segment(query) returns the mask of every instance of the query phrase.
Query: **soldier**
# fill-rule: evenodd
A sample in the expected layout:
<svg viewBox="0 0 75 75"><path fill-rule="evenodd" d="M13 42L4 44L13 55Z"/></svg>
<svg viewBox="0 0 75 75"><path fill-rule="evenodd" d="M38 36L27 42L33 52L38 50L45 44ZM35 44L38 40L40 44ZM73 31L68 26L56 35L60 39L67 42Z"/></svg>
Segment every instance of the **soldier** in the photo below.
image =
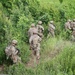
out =
<svg viewBox="0 0 75 75"><path fill-rule="evenodd" d="M50 23L48 29L49 33L47 37L51 36L54 37L55 37L55 33L54 30L55 32L55 27L52 20L51 22L50 20Z"/></svg>
<svg viewBox="0 0 75 75"><path fill-rule="evenodd" d="M65 30L71 30L71 26L70 28L71 24L71 20L69 19L65 24Z"/></svg>
<svg viewBox="0 0 75 75"><path fill-rule="evenodd" d="M30 37L29 42L31 46L32 44L32 49L33 53L36 57L36 59L39 59L40 57L40 43L42 39L39 37L37 31L34 31L33 35Z"/></svg>
<svg viewBox="0 0 75 75"><path fill-rule="evenodd" d="M14 63L21 62L21 59L18 55L18 51L19 52L17 48L16 49L17 41L18 40L12 40L11 44L7 47L6 46L5 52L8 60L9 57L13 62Z"/></svg>
<svg viewBox="0 0 75 75"><path fill-rule="evenodd" d="M70 19L69 18L65 24L66 36L67 39L70 39L71 37L72 28L70 27L72 27L72 23Z"/></svg>
<svg viewBox="0 0 75 75"><path fill-rule="evenodd" d="M36 29L34 22L33 24L32 22L31 27L28 31L28 34L29 38L33 35L33 31L35 31ZM39 31L37 31L37 32L38 32Z"/></svg>
<svg viewBox="0 0 75 75"><path fill-rule="evenodd" d="M38 30L38 34L41 38L45 37L43 35L44 27L42 25L42 21L39 21L37 26L36 26Z"/></svg>
<svg viewBox="0 0 75 75"><path fill-rule="evenodd" d="M75 29L73 27L72 36L72 41L75 41Z"/></svg>
<svg viewBox="0 0 75 75"><path fill-rule="evenodd" d="M38 34L38 31L34 24L35 23L31 24L31 28L28 30L28 34L29 38L30 40L30 38L33 34L33 32L37 32ZM30 43L30 51L32 49L32 45Z"/></svg>
<svg viewBox="0 0 75 75"><path fill-rule="evenodd" d="M71 29L73 30L74 27L75 29L75 20L74 18L72 23L71 21Z"/></svg>
<svg viewBox="0 0 75 75"><path fill-rule="evenodd" d="M72 26L72 40L75 41L75 19L73 19Z"/></svg>

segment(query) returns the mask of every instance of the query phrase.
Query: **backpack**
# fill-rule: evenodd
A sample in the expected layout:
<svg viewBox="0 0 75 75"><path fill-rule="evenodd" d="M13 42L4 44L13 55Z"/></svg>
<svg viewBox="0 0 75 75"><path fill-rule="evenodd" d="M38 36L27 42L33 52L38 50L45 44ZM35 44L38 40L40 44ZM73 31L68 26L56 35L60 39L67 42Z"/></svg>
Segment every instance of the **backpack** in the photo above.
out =
<svg viewBox="0 0 75 75"><path fill-rule="evenodd" d="M5 52L8 57L12 55L11 50L11 46L7 46L9 47L6 47Z"/></svg>
<svg viewBox="0 0 75 75"><path fill-rule="evenodd" d="M33 37L32 44L34 49L38 47L38 38L36 36L34 39Z"/></svg>

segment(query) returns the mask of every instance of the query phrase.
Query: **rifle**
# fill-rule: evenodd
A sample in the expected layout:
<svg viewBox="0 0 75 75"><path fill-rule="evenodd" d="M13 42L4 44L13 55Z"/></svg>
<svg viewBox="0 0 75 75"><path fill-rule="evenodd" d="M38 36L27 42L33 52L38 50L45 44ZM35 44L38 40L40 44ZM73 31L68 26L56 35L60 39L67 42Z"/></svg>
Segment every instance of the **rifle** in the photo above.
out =
<svg viewBox="0 0 75 75"><path fill-rule="evenodd" d="M17 47L16 50L18 51L17 55L20 55L20 51Z"/></svg>

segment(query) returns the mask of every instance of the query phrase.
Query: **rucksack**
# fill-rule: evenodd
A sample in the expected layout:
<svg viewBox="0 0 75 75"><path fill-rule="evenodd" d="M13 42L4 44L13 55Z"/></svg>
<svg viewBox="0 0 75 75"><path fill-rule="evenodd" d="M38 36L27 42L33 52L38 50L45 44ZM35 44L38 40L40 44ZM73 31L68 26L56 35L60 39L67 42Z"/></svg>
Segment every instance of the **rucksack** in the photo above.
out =
<svg viewBox="0 0 75 75"><path fill-rule="evenodd" d="M11 56L12 52L11 54L11 46L7 46L9 47L6 47L5 52L8 57Z"/></svg>
<svg viewBox="0 0 75 75"><path fill-rule="evenodd" d="M36 37L37 38L33 38L32 42L33 46L33 48L37 48L38 46L38 38Z"/></svg>

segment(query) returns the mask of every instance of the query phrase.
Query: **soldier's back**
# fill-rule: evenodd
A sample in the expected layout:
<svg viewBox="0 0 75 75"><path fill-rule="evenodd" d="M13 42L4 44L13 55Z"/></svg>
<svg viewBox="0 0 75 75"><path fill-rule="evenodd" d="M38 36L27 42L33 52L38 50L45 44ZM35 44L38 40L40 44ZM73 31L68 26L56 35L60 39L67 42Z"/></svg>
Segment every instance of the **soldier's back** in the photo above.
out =
<svg viewBox="0 0 75 75"><path fill-rule="evenodd" d="M49 24L49 27L55 30L55 26L53 24Z"/></svg>
<svg viewBox="0 0 75 75"><path fill-rule="evenodd" d="M37 28L30 28L28 32L29 37L33 35L33 32L37 31L38 33Z"/></svg>
<svg viewBox="0 0 75 75"><path fill-rule="evenodd" d="M36 40L37 42L41 42L42 39L37 35L34 35L30 37L29 42L31 43Z"/></svg>
<svg viewBox="0 0 75 75"><path fill-rule="evenodd" d="M11 49L12 46L10 45L5 48L5 52L8 57L12 54Z"/></svg>
<svg viewBox="0 0 75 75"><path fill-rule="evenodd" d="M68 29L72 29L70 28L70 24L71 23L67 22L66 21L65 26L66 31Z"/></svg>
<svg viewBox="0 0 75 75"><path fill-rule="evenodd" d="M6 55L9 55L7 56L14 54L16 50L16 48L14 46L10 45L6 47L5 51Z"/></svg>
<svg viewBox="0 0 75 75"><path fill-rule="evenodd" d="M38 24L37 27L39 33L42 33L44 31L44 27Z"/></svg>

